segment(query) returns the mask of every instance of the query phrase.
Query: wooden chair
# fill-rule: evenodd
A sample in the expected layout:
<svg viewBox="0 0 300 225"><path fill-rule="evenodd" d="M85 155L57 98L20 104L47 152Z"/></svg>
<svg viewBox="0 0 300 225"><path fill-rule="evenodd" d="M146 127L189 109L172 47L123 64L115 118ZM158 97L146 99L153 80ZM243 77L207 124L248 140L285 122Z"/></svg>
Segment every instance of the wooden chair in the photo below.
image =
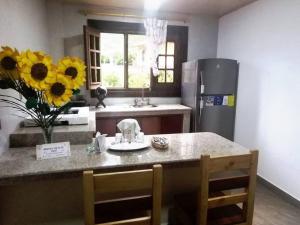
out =
<svg viewBox="0 0 300 225"><path fill-rule="evenodd" d="M162 169L161 165L154 165L152 169L110 173L97 174L93 174L93 171L85 171L83 174L84 211L85 225L136 225L160 225L161 213L161 201L162 179ZM151 212L151 214L139 213L137 211L142 211L146 206ZM145 203L147 200L151 200L149 204Z"/></svg>
<svg viewBox="0 0 300 225"><path fill-rule="evenodd" d="M208 155L202 155L200 162L200 189L198 193L191 193L175 196L175 205L172 212L170 214L171 220L171 224L212 225L227 225L231 224L240 225L252 225L255 193L258 156L258 151L254 150L250 154L224 157L212 158ZM212 179L211 175L217 173L228 174L219 179ZM239 175L235 176L232 175L233 171L239 171ZM243 204L241 209L237 204ZM230 176L228 173L230 170Z"/></svg>

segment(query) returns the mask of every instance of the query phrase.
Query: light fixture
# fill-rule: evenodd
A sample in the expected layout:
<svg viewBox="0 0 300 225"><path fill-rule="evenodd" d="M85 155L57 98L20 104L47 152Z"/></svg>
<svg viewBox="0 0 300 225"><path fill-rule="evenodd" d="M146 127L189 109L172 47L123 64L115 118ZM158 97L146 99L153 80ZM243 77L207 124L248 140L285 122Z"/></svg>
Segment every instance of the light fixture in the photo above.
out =
<svg viewBox="0 0 300 225"><path fill-rule="evenodd" d="M165 0L144 0L144 9L147 11L155 11L159 10L160 7Z"/></svg>

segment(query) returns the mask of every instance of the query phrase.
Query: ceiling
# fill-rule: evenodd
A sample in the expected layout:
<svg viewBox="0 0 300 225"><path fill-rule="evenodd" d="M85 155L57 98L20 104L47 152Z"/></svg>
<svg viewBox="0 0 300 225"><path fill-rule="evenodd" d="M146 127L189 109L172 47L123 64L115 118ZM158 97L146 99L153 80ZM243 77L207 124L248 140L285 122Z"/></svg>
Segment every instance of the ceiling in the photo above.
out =
<svg viewBox="0 0 300 225"><path fill-rule="evenodd" d="M222 16L226 14L253 2L257 0L162 0L163 2L160 8L160 11L181 13L186 14L203 14L217 16ZM64 0L64 2L71 3L76 3L94 5L106 7L113 7L122 8L144 10L144 0Z"/></svg>

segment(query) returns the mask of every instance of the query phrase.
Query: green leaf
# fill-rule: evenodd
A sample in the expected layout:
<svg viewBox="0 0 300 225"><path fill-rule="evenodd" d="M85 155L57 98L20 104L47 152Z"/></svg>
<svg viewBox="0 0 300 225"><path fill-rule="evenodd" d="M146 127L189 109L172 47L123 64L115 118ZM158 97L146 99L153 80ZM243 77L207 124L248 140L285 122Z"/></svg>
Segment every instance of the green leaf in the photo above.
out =
<svg viewBox="0 0 300 225"><path fill-rule="evenodd" d="M69 102L64 105L60 107L55 110L51 111L51 114L54 115L58 115L62 113L62 112L66 112L71 108L72 104Z"/></svg>
<svg viewBox="0 0 300 225"><path fill-rule="evenodd" d="M73 89L73 95L78 95L80 93L80 89Z"/></svg>
<svg viewBox="0 0 300 225"><path fill-rule="evenodd" d="M39 101L35 98L31 97L27 99L26 104L25 104L27 109L30 109L38 107L37 106L37 102Z"/></svg>
<svg viewBox="0 0 300 225"><path fill-rule="evenodd" d="M0 80L0 87L1 89L5 89L14 88L14 83L9 79L2 79L4 80Z"/></svg>
<svg viewBox="0 0 300 225"><path fill-rule="evenodd" d="M29 87L23 82L21 82L20 85L22 92L23 96L27 99L32 98L30 97L34 98L37 98L37 94L35 90L30 87Z"/></svg>
<svg viewBox="0 0 300 225"><path fill-rule="evenodd" d="M39 103L38 106L39 109L43 116L44 115L49 115L50 113L50 108L48 104L46 103Z"/></svg>

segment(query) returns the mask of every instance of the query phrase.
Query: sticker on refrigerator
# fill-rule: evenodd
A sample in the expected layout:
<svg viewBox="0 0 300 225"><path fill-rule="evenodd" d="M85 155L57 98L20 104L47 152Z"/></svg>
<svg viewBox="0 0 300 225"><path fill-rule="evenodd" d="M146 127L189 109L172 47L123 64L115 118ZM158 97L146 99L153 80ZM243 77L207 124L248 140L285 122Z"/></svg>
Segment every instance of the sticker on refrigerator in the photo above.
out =
<svg viewBox="0 0 300 225"><path fill-rule="evenodd" d="M222 104L223 106L227 106L234 107L235 103L235 96L233 95L229 95L227 96L223 96L223 100Z"/></svg>
<svg viewBox="0 0 300 225"><path fill-rule="evenodd" d="M229 97L228 95L228 106L233 107L235 104L235 96L234 95L230 95Z"/></svg>
<svg viewBox="0 0 300 225"><path fill-rule="evenodd" d="M223 100L222 105L227 106L228 104L228 96L223 96Z"/></svg>
<svg viewBox="0 0 300 225"><path fill-rule="evenodd" d="M223 101L223 96L215 96L214 99L214 105L222 105Z"/></svg>
<svg viewBox="0 0 300 225"><path fill-rule="evenodd" d="M214 106L214 96L207 96L206 99L205 106Z"/></svg>

